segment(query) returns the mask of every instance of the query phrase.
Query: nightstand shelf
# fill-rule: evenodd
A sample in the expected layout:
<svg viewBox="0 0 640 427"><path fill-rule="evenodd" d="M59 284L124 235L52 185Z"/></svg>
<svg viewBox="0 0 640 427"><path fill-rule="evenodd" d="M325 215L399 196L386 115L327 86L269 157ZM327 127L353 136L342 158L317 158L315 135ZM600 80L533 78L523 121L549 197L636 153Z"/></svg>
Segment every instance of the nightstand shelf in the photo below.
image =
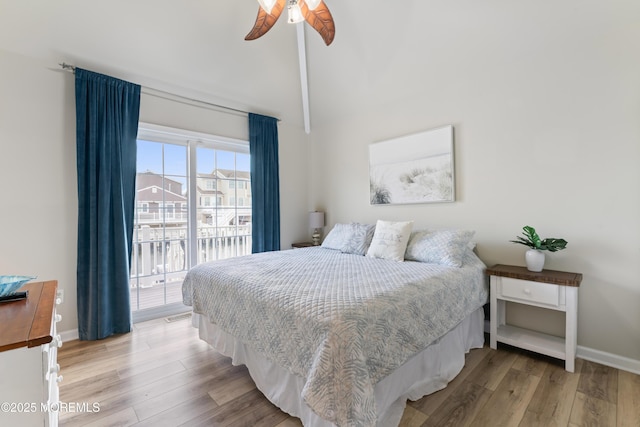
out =
<svg viewBox="0 0 640 427"><path fill-rule="evenodd" d="M497 341L510 345L546 355L560 359L565 359L565 339L563 338L550 335L510 325L502 325L497 328Z"/></svg>
<svg viewBox="0 0 640 427"><path fill-rule="evenodd" d="M503 265L497 265L487 269L487 273L490 277L491 295L490 347L496 349L499 342L565 360L565 370L574 373L577 342L577 308L578 300L577 291L582 279L582 274L547 270L540 272L531 272L523 267ZM527 329L506 324L506 301L565 312L565 338L558 337Z"/></svg>

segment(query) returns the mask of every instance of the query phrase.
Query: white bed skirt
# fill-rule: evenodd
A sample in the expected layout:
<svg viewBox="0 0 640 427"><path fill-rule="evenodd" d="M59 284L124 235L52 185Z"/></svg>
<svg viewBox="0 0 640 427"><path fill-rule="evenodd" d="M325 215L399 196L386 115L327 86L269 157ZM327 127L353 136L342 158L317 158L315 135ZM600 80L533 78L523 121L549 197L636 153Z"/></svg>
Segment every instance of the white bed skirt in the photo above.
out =
<svg viewBox="0 0 640 427"><path fill-rule="evenodd" d="M377 425L381 427L397 426L401 420L407 400L417 400L427 395L444 388L463 368L466 354L471 348L481 348L484 344L484 310L479 308L445 335L408 361L378 383L375 388L376 405L379 419ZM335 425L317 416L306 404L301 397L304 384L304 379L273 363L251 348L220 329L205 318L194 313L192 318L193 325L199 329L200 338L210 344L216 351L231 358L234 365L246 365L257 387L268 399L285 412L301 419L305 427L330 427Z"/></svg>

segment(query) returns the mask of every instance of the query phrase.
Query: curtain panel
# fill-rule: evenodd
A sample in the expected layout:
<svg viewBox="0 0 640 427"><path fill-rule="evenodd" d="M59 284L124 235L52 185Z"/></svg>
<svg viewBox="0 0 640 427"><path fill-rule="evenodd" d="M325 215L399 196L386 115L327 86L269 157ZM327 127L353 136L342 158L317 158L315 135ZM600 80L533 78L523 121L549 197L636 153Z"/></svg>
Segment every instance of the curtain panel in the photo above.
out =
<svg viewBox="0 0 640 427"><path fill-rule="evenodd" d="M280 217L279 174L278 137L277 119L270 117L249 113L250 170L251 174L252 209L252 253L280 250Z"/></svg>
<svg viewBox="0 0 640 427"><path fill-rule="evenodd" d="M79 337L83 340L101 339L117 333L125 333L131 331L130 287L129 282L134 214L136 167L136 142L140 102L140 86L107 76L76 68L75 73L77 166L78 182L77 300Z"/></svg>

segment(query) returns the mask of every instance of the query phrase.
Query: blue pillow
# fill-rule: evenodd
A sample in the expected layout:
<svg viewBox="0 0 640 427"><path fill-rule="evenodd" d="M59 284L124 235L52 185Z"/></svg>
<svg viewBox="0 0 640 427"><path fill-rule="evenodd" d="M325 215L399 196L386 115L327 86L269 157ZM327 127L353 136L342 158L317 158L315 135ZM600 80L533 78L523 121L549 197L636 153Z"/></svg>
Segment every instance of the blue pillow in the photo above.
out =
<svg viewBox="0 0 640 427"><path fill-rule="evenodd" d="M461 267L464 255L473 236L476 231L458 230L423 230L412 233L405 254L405 259L408 260L431 263L455 267Z"/></svg>
<svg viewBox="0 0 640 427"><path fill-rule="evenodd" d="M338 250L342 250L344 243L348 238L351 233L351 229L350 224L345 224L337 223L325 238L321 245L324 248Z"/></svg>
<svg viewBox="0 0 640 427"><path fill-rule="evenodd" d="M369 224L350 223L350 233L345 240L341 249L343 253L355 254L364 256L367 252L373 237L375 229L375 225Z"/></svg>
<svg viewBox="0 0 640 427"><path fill-rule="evenodd" d="M361 255L365 255L368 249L374 234L375 229L375 225L368 224L350 223L349 224L337 223L325 238L321 246L324 248L338 250L345 253Z"/></svg>

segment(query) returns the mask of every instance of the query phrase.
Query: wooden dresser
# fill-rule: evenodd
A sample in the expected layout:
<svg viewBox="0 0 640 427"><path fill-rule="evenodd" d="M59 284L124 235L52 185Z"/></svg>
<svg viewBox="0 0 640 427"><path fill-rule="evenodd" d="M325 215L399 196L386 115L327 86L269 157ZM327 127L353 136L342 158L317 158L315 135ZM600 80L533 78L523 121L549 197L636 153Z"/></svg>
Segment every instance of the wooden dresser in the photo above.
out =
<svg viewBox="0 0 640 427"><path fill-rule="evenodd" d="M57 290L57 281L27 283L20 289L29 291L27 300L2 303L0 309L0 426L45 426L54 427L58 425L59 393L57 384L62 380L57 362L57 350L62 344L61 337L57 334L56 323L62 319L56 312L56 306L61 303Z"/></svg>

